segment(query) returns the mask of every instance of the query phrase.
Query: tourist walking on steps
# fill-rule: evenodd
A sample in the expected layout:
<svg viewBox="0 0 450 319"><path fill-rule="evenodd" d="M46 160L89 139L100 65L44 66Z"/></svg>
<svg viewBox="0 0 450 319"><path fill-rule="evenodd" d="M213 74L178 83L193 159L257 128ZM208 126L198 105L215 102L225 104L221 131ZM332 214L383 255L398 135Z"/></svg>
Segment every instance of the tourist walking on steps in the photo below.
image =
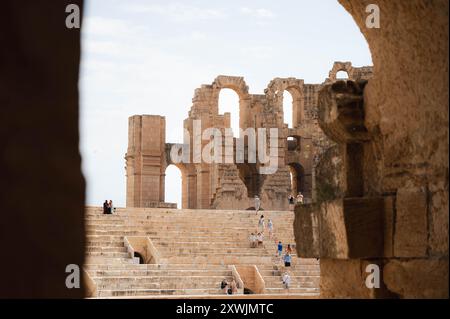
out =
<svg viewBox="0 0 450 319"><path fill-rule="evenodd" d="M264 235L262 233L258 233L257 238L257 243L258 247L260 246L264 247L263 240L264 242Z"/></svg>
<svg viewBox="0 0 450 319"><path fill-rule="evenodd" d="M228 292L228 283L225 278L221 283L221 288L226 295Z"/></svg>
<svg viewBox="0 0 450 319"><path fill-rule="evenodd" d="M291 254L292 254L292 249L290 244L288 244L286 249L286 253Z"/></svg>
<svg viewBox="0 0 450 319"><path fill-rule="evenodd" d="M273 235L273 223L271 219L269 219L268 222L269 238L270 239L272 239Z"/></svg>
<svg viewBox="0 0 450 319"><path fill-rule="evenodd" d="M108 214L108 202L106 199L103 204L103 214Z"/></svg>
<svg viewBox="0 0 450 319"><path fill-rule="evenodd" d="M255 214L257 215L260 209L260 206L261 204L259 196L255 195Z"/></svg>
<svg viewBox="0 0 450 319"><path fill-rule="evenodd" d="M250 243L250 247L252 248L256 248L257 246L257 239L254 233L251 233L250 238L249 236Z"/></svg>
<svg viewBox="0 0 450 319"><path fill-rule="evenodd" d="M283 276L282 278L283 284L285 288L285 289L289 289L291 281L291 278L288 272L286 271Z"/></svg>
<svg viewBox="0 0 450 319"><path fill-rule="evenodd" d="M283 256L282 255L283 246L281 241L279 241L277 247L277 256L279 257Z"/></svg>
<svg viewBox="0 0 450 319"><path fill-rule="evenodd" d="M292 258L290 254L291 253L286 253L284 257L284 265L285 267L289 267L291 266Z"/></svg>
<svg viewBox="0 0 450 319"><path fill-rule="evenodd" d="M259 220L258 222L258 226L259 232L264 232L265 228L265 224L264 215L261 215Z"/></svg>

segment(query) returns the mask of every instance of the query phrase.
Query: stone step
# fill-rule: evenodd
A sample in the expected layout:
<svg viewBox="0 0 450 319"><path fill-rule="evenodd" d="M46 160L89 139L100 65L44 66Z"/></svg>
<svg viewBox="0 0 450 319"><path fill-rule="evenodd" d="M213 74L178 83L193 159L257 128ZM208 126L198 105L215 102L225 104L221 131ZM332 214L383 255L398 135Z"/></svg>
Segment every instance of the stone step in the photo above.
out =
<svg viewBox="0 0 450 319"><path fill-rule="evenodd" d="M318 286L320 280L320 276L292 276L291 274L291 279L292 283L300 283L298 284L306 283L313 284L316 286ZM266 287L267 285L271 286L273 284L282 283L282 277L280 276L265 276L263 277L266 283Z"/></svg>
<svg viewBox="0 0 450 319"><path fill-rule="evenodd" d="M138 296L143 296L166 295L223 295L223 290L216 288L201 288L199 289L134 289L112 290L102 290L98 291L98 297L103 297Z"/></svg>
<svg viewBox="0 0 450 319"><path fill-rule="evenodd" d="M197 264L207 264L205 263L213 264L217 264L238 265L242 264L247 265L253 265L263 263L270 263L270 257L260 256L236 256L231 254L229 255L219 255L197 256L178 256L166 257L162 258L161 262L164 263L184 264L188 263Z"/></svg>
<svg viewBox="0 0 450 319"><path fill-rule="evenodd" d="M289 273L295 276L320 276L320 271L316 270L293 271L291 270L290 269ZM279 270L259 270L261 275L264 277L277 276L281 277L283 274L283 272Z"/></svg>
<svg viewBox="0 0 450 319"><path fill-rule="evenodd" d="M138 264L139 262L139 258L114 258L98 257L87 256L85 260L85 264L134 264Z"/></svg>
<svg viewBox="0 0 450 319"><path fill-rule="evenodd" d="M119 270L123 269L132 270L150 270L148 271L157 270L228 270L231 268L228 266L215 265L207 264L194 264L191 263L187 264L127 264L119 265L113 264L109 265L105 264L85 264L83 267L89 271L92 270Z"/></svg>
<svg viewBox="0 0 450 319"><path fill-rule="evenodd" d="M313 282L295 283L297 282L292 281L290 285L290 289L299 289L297 288L304 289L314 289L319 287L319 285L317 283ZM276 283L272 283L266 284L265 288L268 289L283 289L285 288L281 280L280 282Z"/></svg>
<svg viewBox="0 0 450 319"><path fill-rule="evenodd" d="M178 247L165 247L157 246L158 251L164 255L174 255L183 256L187 254L205 256L209 254L224 254L247 255L262 255L266 256L271 253L267 249L259 248L243 248L239 247L215 248L200 248L188 246L181 245Z"/></svg>
<svg viewBox="0 0 450 319"><path fill-rule="evenodd" d="M266 288L265 291L266 294L297 294L307 296L319 296L320 291L319 288L292 288L288 290L284 288Z"/></svg>
<svg viewBox="0 0 450 319"><path fill-rule="evenodd" d="M100 246L92 246L88 245L85 247L85 251L90 253L91 252L120 252L125 253L127 252L127 248L123 246Z"/></svg>
<svg viewBox="0 0 450 319"><path fill-rule="evenodd" d="M232 281L231 273L227 276L195 276L191 277L177 276L167 276L145 277L96 277L92 278L97 285L98 289L144 289L179 289L202 288L220 288L220 284L224 278L229 281Z"/></svg>
<svg viewBox="0 0 450 319"><path fill-rule="evenodd" d="M89 274L93 277L115 277L134 276L138 277L153 276L181 276L185 277L196 276L217 276L226 277L230 276L230 270L223 270L219 269L209 270L208 269L204 270L175 269L151 270L135 270L123 269L121 270L88 270Z"/></svg>
<svg viewBox="0 0 450 319"><path fill-rule="evenodd" d="M131 257L129 253L127 252L117 252L99 251L87 251L85 256L94 257L114 258L129 258Z"/></svg>
<svg viewBox="0 0 450 319"><path fill-rule="evenodd" d="M229 247L234 249L243 248L250 248L250 243L247 241L222 242L214 242L214 243L199 241L181 241L175 240L171 242L165 241L155 240L154 243L158 249L166 248L189 247L201 249L205 249L210 248L219 249L223 248L225 249Z"/></svg>

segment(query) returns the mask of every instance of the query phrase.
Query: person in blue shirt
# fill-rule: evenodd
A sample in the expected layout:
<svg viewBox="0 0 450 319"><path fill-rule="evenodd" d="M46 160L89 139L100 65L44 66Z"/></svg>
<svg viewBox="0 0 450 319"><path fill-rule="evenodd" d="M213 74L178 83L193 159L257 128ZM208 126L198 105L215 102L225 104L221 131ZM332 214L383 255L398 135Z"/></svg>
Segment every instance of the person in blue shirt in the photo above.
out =
<svg viewBox="0 0 450 319"><path fill-rule="evenodd" d="M290 267L291 265L292 258L290 254L288 253L286 253L284 257L284 261L285 267Z"/></svg>
<svg viewBox="0 0 450 319"><path fill-rule="evenodd" d="M283 248L282 242L280 240L277 247L277 253L278 257L281 257Z"/></svg>

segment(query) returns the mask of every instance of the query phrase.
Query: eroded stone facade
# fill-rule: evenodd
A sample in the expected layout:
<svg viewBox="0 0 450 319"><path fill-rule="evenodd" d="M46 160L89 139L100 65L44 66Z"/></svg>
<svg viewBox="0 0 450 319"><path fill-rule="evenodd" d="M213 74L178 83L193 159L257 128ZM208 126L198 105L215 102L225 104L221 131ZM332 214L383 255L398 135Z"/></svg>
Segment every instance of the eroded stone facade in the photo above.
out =
<svg viewBox="0 0 450 319"><path fill-rule="evenodd" d="M338 0L354 18L369 43L374 64L373 77L367 82L354 81L331 83L321 90L319 108L319 122L324 131L338 145L324 152L317 167L317 188L320 192L319 201L313 205L297 206L295 224L297 248L301 257L321 257L321 296L325 298L336 297L373 298L388 297L411 298L448 298L448 1L397 1L381 0L376 3L381 10L381 29L367 29L365 10L371 0ZM374 290L365 285L367 264L377 264L380 270L380 287Z"/></svg>
<svg viewBox="0 0 450 319"><path fill-rule="evenodd" d="M188 147L190 156L188 163L173 163L170 154L173 145L165 142L165 118L155 115L137 115L129 118L129 143L126 156L127 184L127 207L155 207L164 205L165 175L166 167L173 164L179 168L182 174L182 208L203 209L252 209L255 195L260 196L262 209L271 210L289 210L288 199L289 194L303 193L307 202L315 199L314 170L318 156L335 143L326 137L318 124L318 93L323 86L336 81L336 74L340 71L345 71L352 80L370 79L372 67L355 68L350 62L335 62L326 80L321 84L305 84L303 80L294 78L276 78L271 81L263 94L249 94L249 89L243 77L227 76L219 76L209 85L203 85L195 91L188 117L184 122L184 127L189 133L190 140L183 145L177 145L181 149ZM224 138L226 128L230 128L230 113L219 114L219 94L222 89L233 89L239 97L239 123L242 130L253 128L278 129L278 140L277 171L272 174L263 174L260 169L265 166L260 162L250 163L247 159L242 163L237 163L234 153L238 142L234 137L233 156L223 163L207 163L193 159L194 139L207 128L215 128L220 129ZM283 102L283 94L286 90L290 93L293 101L292 110L293 128L284 123ZM200 132L194 129L195 121L201 121ZM211 140L202 140L202 151ZM248 155L248 140L244 145Z"/></svg>

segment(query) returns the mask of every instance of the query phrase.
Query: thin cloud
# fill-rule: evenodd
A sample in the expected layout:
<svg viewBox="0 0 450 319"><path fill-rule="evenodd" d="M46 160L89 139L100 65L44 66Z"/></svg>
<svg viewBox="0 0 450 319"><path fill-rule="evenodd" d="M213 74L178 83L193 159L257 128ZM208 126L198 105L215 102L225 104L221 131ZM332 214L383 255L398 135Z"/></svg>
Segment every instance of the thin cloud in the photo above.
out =
<svg viewBox="0 0 450 319"><path fill-rule="evenodd" d="M199 20L212 20L223 19L227 17L226 12L220 9L206 8L187 5L179 3L170 3L172 4L160 5L154 5L150 4L146 5L142 4L130 5L126 5L125 9L132 13L147 13L159 15L178 22L194 21Z"/></svg>
<svg viewBox="0 0 450 319"><path fill-rule="evenodd" d="M137 33L141 33L148 30L148 28L141 26L137 26L129 21L130 20L111 18L106 18L99 16L93 16L91 17L87 17L84 19L83 32L83 37L87 35L88 36L111 37L115 38L122 37L127 37L133 35Z"/></svg>
<svg viewBox="0 0 450 319"><path fill-rule="evenodd" d="M242 7L240 10L241 13L245 15L250 16L261 19L271 19L275 17L275 15L271 10L263 8L254 8Z"/></svg>

